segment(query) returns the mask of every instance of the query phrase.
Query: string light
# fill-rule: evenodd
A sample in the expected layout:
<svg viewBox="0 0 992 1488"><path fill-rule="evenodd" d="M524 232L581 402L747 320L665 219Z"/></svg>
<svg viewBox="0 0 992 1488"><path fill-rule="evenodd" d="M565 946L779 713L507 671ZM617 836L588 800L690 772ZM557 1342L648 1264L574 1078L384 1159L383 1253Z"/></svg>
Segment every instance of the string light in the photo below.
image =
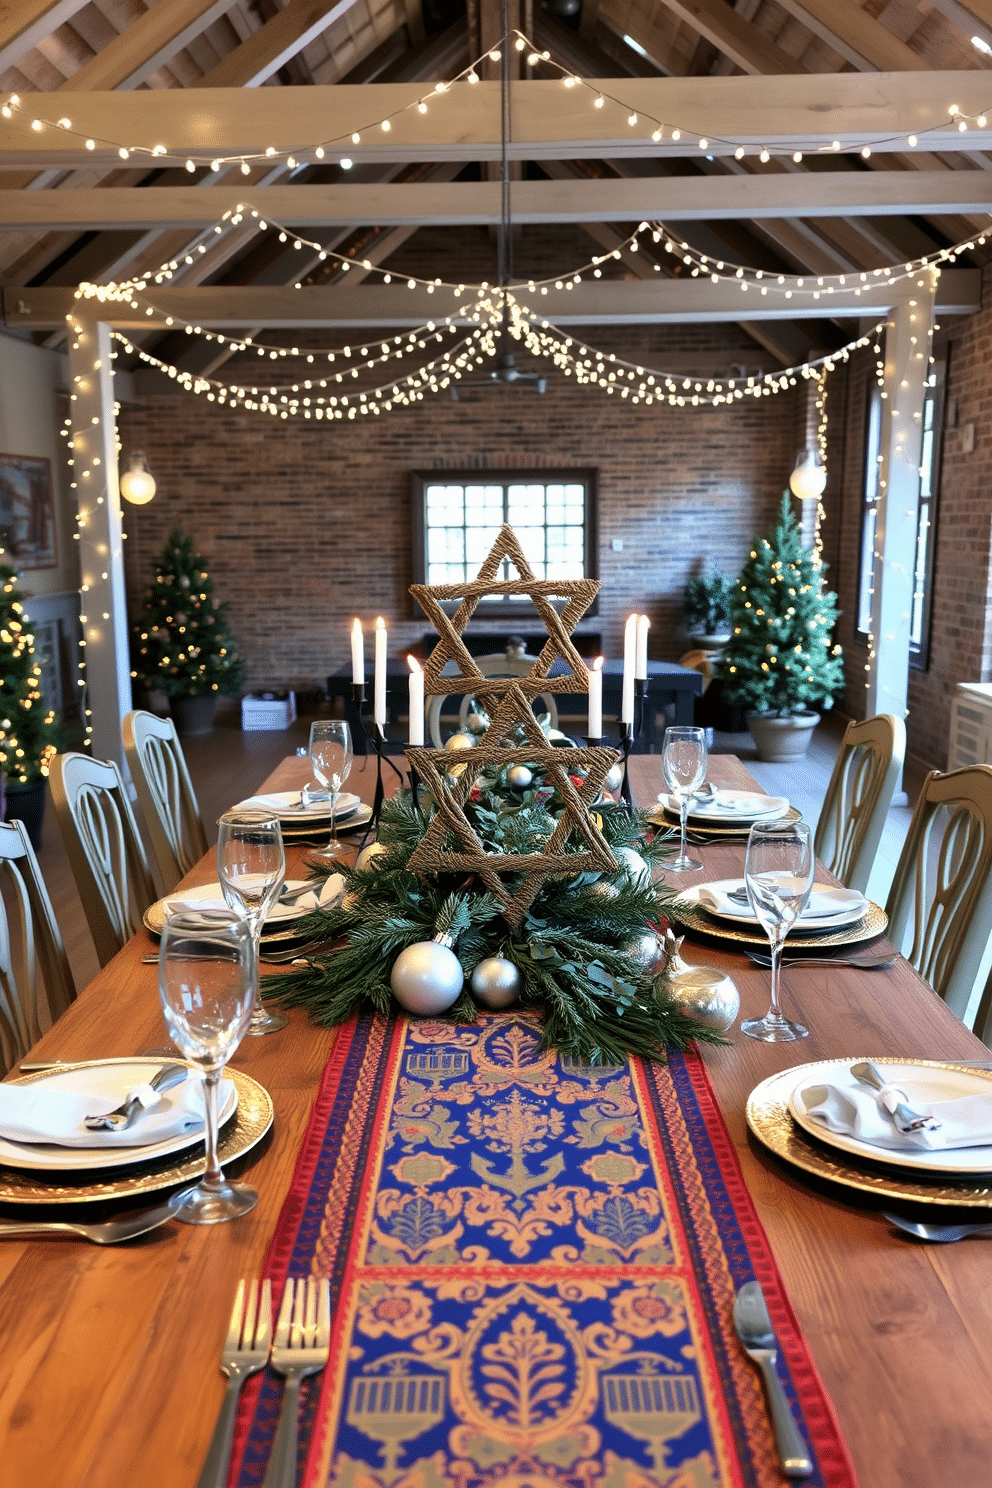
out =
<svg viewBox="0 0 992 1488"><path fill-rule="evenodd" d="M631 129L641 128L645 145L658 143L667 132L673 144L685 139L687 149L718 150L742 156L745 147L755 148L764 163L774 154L801 160L804 154L837 153L842 147L839 140L798 151L794 143L761 144L731 136L706 137L669 120L657 118L602 87L601 80L592 83L534 44L524 33L514 29L501 39L497 47L477 57L450 80L440 80L424 95L374 121L313 144L298 144L278 148L272 144L258 151L200 158L162 143L151 145L97 136L85 139L85 148L113 150L124 160L139 155L194 170L208 166L214 171L234 166L247 176L253 165L278 158L294 164L309 164L311 152L316 160L349 137L356 146L366 131L390 132L395 122L408 114L412 120L427 114L429 102L452 93L460 82L470 87L479 83L479 69L486 57L498 61L503 47L511 43L518 52L528 51L527 63L531 68L543 63L555 71L566 88L582 88L590 95L592 108L602 110L609 105L623 112ZM845 148L869 158L874 150L915 148L921 136L938 149L948 150L946 118L942 118L910 135L898 134L859 140L853 137ZM0 115L9 121L26 124L35 133L54 128L81 139L83 135L66 115L52 121L27 111L19 95L12 92L0 107ZM954 103L946 106L946 115L959 133L985 129L992 103L971 115Z"/></svg>

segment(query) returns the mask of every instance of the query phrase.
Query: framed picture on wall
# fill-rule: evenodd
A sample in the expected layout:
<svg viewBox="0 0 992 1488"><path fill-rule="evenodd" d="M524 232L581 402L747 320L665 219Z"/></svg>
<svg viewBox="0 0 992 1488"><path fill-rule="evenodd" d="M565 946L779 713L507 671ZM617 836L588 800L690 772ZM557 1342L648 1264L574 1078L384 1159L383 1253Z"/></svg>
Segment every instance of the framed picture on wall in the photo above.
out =
<svg viewBox="0 0 992 1488"><path fill-rule="evenodd" d="M54 506L50 462L46 457L0 454L0 542L9 560L24 569L42 569L55 567L57 562Z"/></svg>

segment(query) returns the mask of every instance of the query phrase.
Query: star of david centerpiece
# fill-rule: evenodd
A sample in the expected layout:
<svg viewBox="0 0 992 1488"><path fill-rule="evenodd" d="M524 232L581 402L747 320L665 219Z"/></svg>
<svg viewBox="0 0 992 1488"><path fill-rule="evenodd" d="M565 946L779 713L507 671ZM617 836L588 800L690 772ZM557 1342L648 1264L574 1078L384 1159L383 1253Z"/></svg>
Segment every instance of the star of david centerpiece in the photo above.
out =
<svg viewBox="0 0 992 1488"><path fill-rule="evenodd" d="M426 696L472 693L483 697L492 719L483 743L458 754L458 778L451 778L452 754L442 749L411 747L406 752L409 763L430 791L437 808L407 867L422 873L475 873L498 901L511 930L517 928L545 879L589 872L615 873L619 867L590 810L618 753L610 748L552 748L535 717L532 700L540 694L586 692L589 675L571 640L571 632L599 590L594 580L558 581L536 579L511 528L504 525L474 581L448 586L412 585L411 592L439 631L440 639L424 666ZM551 833L536 853L490 852L464 810L474 786L487 769L501 770L516 763L536 768L556 791L563 807ZM486 678L461 639L465 627L484 595L528 594L543 620L550 636L526 677ZM498 580L495 575L506 558L517 568L518 580ZM454 617L444 613L442 600L461 599ZM549 678L549 670L560 659L571 671ZM461 676L440 675L449 661L458 666ZM550 602L552 595L567 600L560 615Z"/></svg>

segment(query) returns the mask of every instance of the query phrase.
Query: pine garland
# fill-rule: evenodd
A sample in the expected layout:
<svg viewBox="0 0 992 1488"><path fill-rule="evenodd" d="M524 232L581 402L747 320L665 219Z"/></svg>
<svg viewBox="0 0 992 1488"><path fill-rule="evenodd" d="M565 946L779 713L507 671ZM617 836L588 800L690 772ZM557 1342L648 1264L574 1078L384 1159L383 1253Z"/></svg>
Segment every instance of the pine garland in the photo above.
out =
<svg viewBox="0 0 992 1488"><path fill-rule="evenodd" d="M622 1062L631 1054L658 1058L666 1044L682 1048L693 1038L722 1043L718 1035L698 1024L656 990L649 971L630 947L658 917L673 890L635 879L624 869L612 875L580 874L545 880L517 930L509 930L496 900L476 882L454 874L417 876L405 867L433 815L404 790L384 805L377 839L385 849L364 869L341 867L347 890L339 908L311 913L297 925L302 936L340 942L339 947L263 984L264 993L287 1007L302 1006L323 1026L335 1026L365 1006L386 1014L393 1008L389 973L401 950L441 933L450 936L466 977L466 988L445 1018L472 1023L479 1009L467 991L474 968L487 957L500 956L513 964L521 974L520 1006L545 1011L543 1045L591 1064ZM473 792L465 811L493 852L537 852L555 829L555 800L537 782L532 790L513 793L498 776ZM664 838L652 838L645 815L610 803L592 808L610 848L632 847L649 862L662 861L670 846Z"/></svg>

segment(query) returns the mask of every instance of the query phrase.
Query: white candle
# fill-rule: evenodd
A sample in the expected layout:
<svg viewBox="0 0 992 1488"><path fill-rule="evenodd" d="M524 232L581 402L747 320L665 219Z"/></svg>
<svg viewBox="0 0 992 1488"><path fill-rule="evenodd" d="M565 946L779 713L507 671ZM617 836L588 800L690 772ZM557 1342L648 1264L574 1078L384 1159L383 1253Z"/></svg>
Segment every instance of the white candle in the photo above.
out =
<svg viewBox="0 0 992 1488"><path fill-rule="evenodd" d="M374 661L374 723L383 730L386 723L386 679L387 645L388 636L384 620L381 616L376 619Z"/></svg>
<svg viewBox="0 0 992 1488"><path fill-rule="evenodd" d="M627 619L624 637L624 654L622 690L621 722L632 726L634 719L634 688L637 630L637 616L632 614Z"/></svg>
<svg viewBox="0 0 992 1488"><path fill-rule="evenodd" d="M416 659L409 655L407 659L411 670L409 681L409 745L414 746L424 746L424 675Z"/></svg>
<svg viewBox="0 0 992 1488"><path fill-rule="evenodd" d="M602 707L602 670L604 663L604 657L599 657L595 661L589 671L588 706L588 738L597 740L603 736Z"/></svg>
<svg viewBox="0 0 992 1488"><path fill-rule="evenodd" d="M647 659L648 637L648 632L650 628L650 619L644 615L638 615L637 620L636 655L635 677L640 680L646 680L648 675Z"/></svg>
<svg viewBox="0 0 992 1488"><path fill-rule="evenodd" d="M356 618L353 623L351 639L352 672L354 685L364 685L364 643L362 627L360 621Z"/></svg>

